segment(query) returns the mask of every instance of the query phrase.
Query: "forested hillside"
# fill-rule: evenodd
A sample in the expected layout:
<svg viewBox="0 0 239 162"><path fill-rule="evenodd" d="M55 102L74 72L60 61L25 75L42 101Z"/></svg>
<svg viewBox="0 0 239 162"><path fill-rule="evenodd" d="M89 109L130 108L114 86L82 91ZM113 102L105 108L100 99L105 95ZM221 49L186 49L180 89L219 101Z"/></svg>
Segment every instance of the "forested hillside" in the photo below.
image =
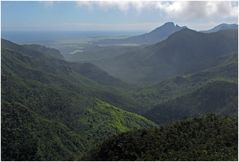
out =
<svg viewBox="0 0 239 162"><path fill-rule="evenodd" d="M198 116L202 114L213 113L222 114L227 115L236 114L238 109L237 102L238 104L238 95L237 90L238 84L225 81L213 81L191 92L176 98L163 103L158 105L146 112L146 116L150 119L160 124L164 123L168 123L173 121L178 120L191 116Z"/></svg>
<svg viewBox="0 0 239 162"><path fill-rule="evenodd" d="M119 160L130 161L165 161L182 161L186 160L193 161L204 161L211 160L209 161L237 160L238 150L237 146L238 134L237 117L224 117L212 115L208 115L200 118L188 119L183 121L160 127L161 128L155 129L143 130L125 133L111 138L106 141L96 149L91 151L88 156L86 156L84 160L118 161Z"/></svg>
<svg viewBox="0 0 239 162"><path fill-rule="evenodd" d="M175 0L171 1L155 0L97 0L61 1L26 1L2 0L1 5L1 133L1 156L0 160L5 161L238 161L238 28L238 2L234 0L230 1L207 1Z"/></svg>
<svg viewBox="0 0 239 162"><path fill-rule="evenodd" d="M88 60L106 71L113 76L119 78L124 81L141 85L148 84L155 84L159 82L179 75L183 75L198 72L218 63L218 58L226 55L230 55L233 53L237 53L238 48L237 45L237 30L226 30L210 33L203 33L194 31L187 28L185 28L169 36L168 39L150 46L129 51L117 56L105 58L95 61ZM81 61L76 54L71 56L71 61ZM98 55L101 55L100 51Z"/></svg>
<svg viewBox="0 0 239 162"><path fill-rule="evenodd" d="M238 111L238 94L237 90L238 82L238 69L237 38L234 34L238 31L228 30L208 34L196 32L188 29L183 29L162 42L151 46L136 48L126 48L122 51L117 47L111 47L104 56L99 56L97 61L110 61L115 62L114 67L108 66L108 70L116 70L118 65L124 70L130 67L128 80L139 74L147 78L140 78L140 85L127 83L109 74L95 65L81 61L85 63L69 62L65 61L58 50L38 45L18 45L6 40L2 40L2 75L2 112L2 160L77 160L81 159L94 160L235 160L237 148L235 144L236 136L236 115ZM180 122L189 117L196 118L211 113L221 116L209 116ZM114 49L117 53L109 59L110 49ZM172 147L173 141L179 142L176 147ZM190 138L184 146L180 141L185 141ZM171 122L179 122L171 126ZM133 71L141 69L140 73ZM111 63L105 62L106 67ZM153 143L148 140L155 139ZM212 45L216 49L211 49ZM92 53L96 55L96 50ZM118 64L121 60L123 64ZM207 142L202 144L202 140ZM216 149L212 147L218 145Z"/></svg>
<svg viewBox="0 0 239 162"><path fill-rule="evenodd" d="M207 69L191 74L178 76L165 80L154 85L148 86L132 91L132 94L136 101L143 105L142 113L161 103L166 102L169 100L176 98L194 91L199 88L206 85L207 83L217 81L225 81L232 82L237 84L238 80L238 70L237 72L238 64L238 56L236 53L230 55L221 57L217 59L217 64Z"/></svg>
<svg viewBox="0 0 239 162"><path fill-rule="evenodd" d="M121 96L113 93L114 85L118 85L119 88L125 86L122 82L110 76L106 73L89 64L71 64L35 50L23 47L2 39L2 124L2 160L74 160L76 157L80 157L87 149L110 136L118 133L143 128L155 127L157 125L152 122L139 115L125 111L121 107L131 104ZM112 93L108 90L111 89Z"/></svg>

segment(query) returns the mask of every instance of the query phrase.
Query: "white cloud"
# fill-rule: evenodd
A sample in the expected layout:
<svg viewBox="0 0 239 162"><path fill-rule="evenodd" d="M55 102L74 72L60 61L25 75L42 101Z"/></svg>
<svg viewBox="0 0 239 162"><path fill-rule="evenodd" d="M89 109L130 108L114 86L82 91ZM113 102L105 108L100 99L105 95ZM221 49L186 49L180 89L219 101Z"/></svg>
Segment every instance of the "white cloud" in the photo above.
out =
<svg viewBox="0 0 239 162"><path fill-rule="evenodd" d="M155 27L159 26L165 22L172 21L178 24L183 26L185 25L193 29L199 29L204 30L212 27L218 24L223 23L237 23L238 17L238 1L189 1L179 0L175 1L141 0L82 0L80 1L75 1L76 5L79 9L83 7L93 11L97 10L101 10L109 13L110 15L112 10L118 10L125 14L129 14L133 11L137 11L141 15L142 15L149 11L158 12L160 16L156 17L153 13L149 22L142 22L132 21L132 23L127 23L121 22L117 24L105 23L104 21L100 23L93 23L89 20L88 22L82 23L65 24L64 28L71 29L73 25L76 29L89 30L93 27L102 30L106 30L111 29L115 30L122 29L128 29L149 30ZM51 6L59 2L53 1L40 1L46 6Z"/></svg>
<svg viewBox="0 0 239 162"><path fill-rule="evenodd" d="M188 19L195 18L205 18L218 16L222 17L237 16L238 14L238 6L233 5L233 3L228 1L185 1L181 2L177 1L179 2L158 2L157 7L161 10L165 12L168 16L172 17Z"/></svg>
<svg viewBox="0 0 239 162"><path fill-rule="evenodd" d="M82 7L88 7L90 8L95 7L99 7L105 10L112 9L112 8L116 9L115 8L123 12L126 12L131 9L136 9L134 10L140 11L148 7L154 7L152 6L156 3L154 1L150 1L132 0L105 0L103 1L78 1L76 2L78 6Z"/></svg>
<svg viewBox="0 0 239 162"><path fill-rule="evenodd" d="M76 2L78 6L82 6L91 8L95 7L99 7L105 10L111 9L112 8L116 8L121 11L127 13L128 10L134 9L140 12L147 8L149 9L158 10L163 13L168 17L171 18L175 18L185 20L189 19L202 18L207 18L219 16L222 17L237 17L238 15L238 4L234 1L153 1L147 0L149 1L131 0L120 0L122 1L116 0L109 0L107 1L80 1Z"/></svg>

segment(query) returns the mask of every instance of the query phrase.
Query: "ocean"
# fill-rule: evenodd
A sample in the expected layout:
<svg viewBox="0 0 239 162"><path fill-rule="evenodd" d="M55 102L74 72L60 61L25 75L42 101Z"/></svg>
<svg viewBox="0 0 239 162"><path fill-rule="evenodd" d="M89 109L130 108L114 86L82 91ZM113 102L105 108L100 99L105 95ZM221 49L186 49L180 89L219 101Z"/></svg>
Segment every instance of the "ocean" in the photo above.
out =
<svg viewBox="0 0 239 162"><path fill-rule="evenodd" d="M104 37L104 38L111 37L119 37L130 36L140 34L144 32L140 31L2 31L1 33L1 37L8 40L21 44L28 43L38 43L42 44L51 43L55 41L64 40L68 40L66 39L72 40L76 40L78 39Z"/></svg>

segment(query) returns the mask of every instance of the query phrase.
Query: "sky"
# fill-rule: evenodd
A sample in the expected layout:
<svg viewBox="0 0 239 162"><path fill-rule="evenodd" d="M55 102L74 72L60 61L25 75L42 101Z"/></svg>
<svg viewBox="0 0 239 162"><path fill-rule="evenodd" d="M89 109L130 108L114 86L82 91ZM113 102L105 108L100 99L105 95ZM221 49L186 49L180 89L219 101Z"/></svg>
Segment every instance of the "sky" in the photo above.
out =
<svg viewBox="0 0 239 162"><path fill-rule="evenodd" d="M2 1L1 6L1 25L2 31L149 31L167 22L173 22L181 26L186 26L192 29L199 30L205 30L213 27L221 23L238 23L238 1L158 1L124 0L106 0L104 1Z"/></svg>

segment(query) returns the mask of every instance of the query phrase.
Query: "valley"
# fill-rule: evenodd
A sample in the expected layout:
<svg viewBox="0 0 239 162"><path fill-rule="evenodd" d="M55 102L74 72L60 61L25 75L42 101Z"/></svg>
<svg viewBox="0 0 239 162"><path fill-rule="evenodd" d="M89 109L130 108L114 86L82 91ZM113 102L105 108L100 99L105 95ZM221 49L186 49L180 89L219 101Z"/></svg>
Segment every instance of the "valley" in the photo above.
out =
<svg viewBox="0 0 239 162"><path fill-rule="evenodd" d="M83 51L69 52L68 47L63 49L34 43L21 44L7 39L1 39L1 97L2 156L2 160L115 160L237 160L237 149L238 78L238 31L237 26L227 28L217 27L217 31L200 32L168 22L148 33L127 38L91 40Z"/></svg>

